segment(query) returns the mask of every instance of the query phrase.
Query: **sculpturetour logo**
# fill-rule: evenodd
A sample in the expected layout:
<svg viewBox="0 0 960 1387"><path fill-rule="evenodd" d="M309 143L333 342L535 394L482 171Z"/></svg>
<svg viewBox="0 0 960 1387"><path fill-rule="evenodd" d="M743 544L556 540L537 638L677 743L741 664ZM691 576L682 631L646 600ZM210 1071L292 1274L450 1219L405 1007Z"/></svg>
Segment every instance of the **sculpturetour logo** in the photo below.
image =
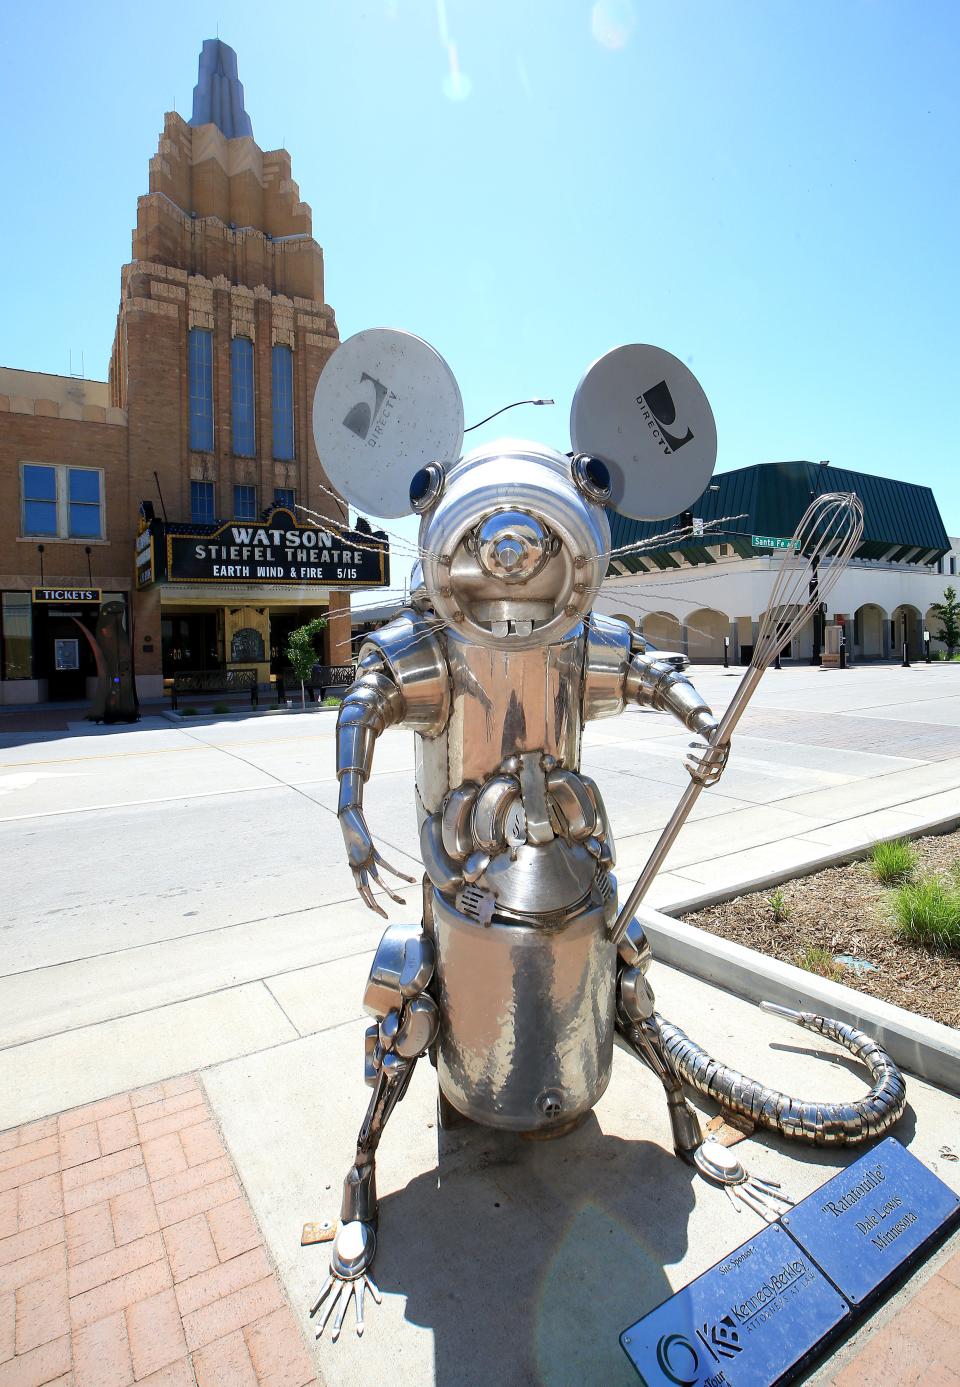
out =
<svg viewBox="0 0 960 1387"><path fill-rule="evenodd" d="M675 429L677 421L677 408L665 379L635 397L636 402L641 409L641 414L658 445L668 456L695 438L693 431L688 427L684 435L669 430Z"/></svg>
<svg viewBox="0 0 960 1387"><path fill-rule="evenodd" d="M720 1387L727 1379L720 1365L723 1359L733 1359L743 1348L734 1317L730 1313L722 1315L715 1323L705 1322L693 1331L698 1345L683 1335L675 1333L660 1336L656 1350L657 1363L662 1373L677 1387ZM706 1369L701 1369L701 1358L707 1363ZM701 1372L706 1373L701 1380Z"/></svg>
<svg viewBox="0 0 960 1387"><path fill-rule="evenodd" d="M366 392L368 398L358 400L348 411L342 422L344 426L371 447L376 447L380 440L384 428L397 400L396 394L380 381L363 371L360 378L360 386L372 386L372 399L370 390Z"/></svg>
<svg viewBox="0 0 960 1387"><path fill-rule="evenodd" d="M713 1367L724 1359L731 1359L741 1352L743 1346L733 1318L730 1314L724 1314L716 1323L705 1322L694 1331L701 1348L696 1347L686 1336L675 1333L662 1336L658 1341L656 1351L657 1362L663 1374L678 1387L693 1387L701 1380L701 1353L706 1350L708 1367L700 1387L720 1387L726 1380L724 1372Z"/></svg>

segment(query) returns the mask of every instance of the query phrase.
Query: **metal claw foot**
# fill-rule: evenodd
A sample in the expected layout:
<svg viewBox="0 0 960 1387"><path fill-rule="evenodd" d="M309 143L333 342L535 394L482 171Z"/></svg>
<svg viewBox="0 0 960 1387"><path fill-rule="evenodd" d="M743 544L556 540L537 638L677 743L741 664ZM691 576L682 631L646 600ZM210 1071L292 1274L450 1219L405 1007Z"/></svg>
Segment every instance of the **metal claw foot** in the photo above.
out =
<svg viewBox="0 0 960 1387"><path fill-rule="evenodd" d="M310 1317L317 1315L326 1300L322 1321L316 1337L321 1337L336 1308L332 1329L332 1341L338 1340L351 1299L355 1305L357 1336L362 1336L365 1327L363 1315L365 1292L368 1287L378 1306L382 1300L381 1292L369 1272L376 1250L376 1236L372 1226L358 1220L340 1225L333 1243L330 1270L317 1301L310 1310Z"/></svg>
<svg viewBox="0 0 960 1387"><path fill-rule="evenodd" d="M749 1174L734 1151L713 1140L706 1140L694 1153L694 1164L707 1179L722 1186L737 1213L741 1212L741 1204L770 1223L774 1223L794 1202L781 1192L779 1183L765 1180Z"/></svg>

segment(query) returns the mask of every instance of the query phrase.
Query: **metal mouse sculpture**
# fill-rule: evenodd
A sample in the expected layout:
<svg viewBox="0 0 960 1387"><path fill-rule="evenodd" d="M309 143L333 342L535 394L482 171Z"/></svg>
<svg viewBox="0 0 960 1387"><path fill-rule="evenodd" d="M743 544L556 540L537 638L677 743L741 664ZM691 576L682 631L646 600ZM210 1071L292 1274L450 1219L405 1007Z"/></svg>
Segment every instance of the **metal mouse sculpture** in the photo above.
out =
<svg viewBox="0 0 960 1387"><path fill-rule="evenodd" d="M358 892L369 908L384 916L373 889L402 904L387 876L412 881L383 860L366 825L363 802L378 736L393 726L416 734L416 801L424 875L421 920L387 927L375 956L362 1002L374 1021L366 1033L365 1080L373 1090L344 1186L328 1277L315 1307L338 1335L352 1299L361 1333L365 1288L381 1299L372 1274L377 1228L376 1154L386 1124L424 1054L436 1065L440 1126L467 1121L518 1133L563 1134L594 1107L609 1082L615 1038L653 1070L665 1091L676 1151L766 1217L784 1197L746 1173L730 1151L702 1139L698 1117L684 1095L683 1082L782 1134L821 1144L858 1142L886 1130L904 1109L904 1084L892 1061L866 1036L827 1018L789 1014L861 1055L876 1082L857 1105L804 1104L723 1067L657 1014L647 974L651 950L636 918L619 931L614 839L598 785L580 769L583 724L637 706L668 712L696 738L686 763L694 783L712 785L722 774L730 750L713 713L686 676L656 657L624 622L593 611L610 553L609 505L653 517L675 514L703 491L714 463L710 451L678 478L685 423L678 400L696 414L699 387L679 361L653 348L634 348L624 385L613 380L615 400L639 401L673 445L663 450L640 409L628 414L635 435L626 446L591 447L566 455L535 443L503 441L458 456L463 416L455 417L442 454L435 438L416 450L417 421L434 397L402 380L410 338L379 330L344 343L321 378L315 411L318 449L340 492L385 516L411 510L420 516L420 559L408 608L366 640L337 721L338 816ZM364 447L378 407L392 392L397 403L396 435L381 445L391 464L403 452L422 465L406 472L408 503L398 497L400 467L381 495L373 495L349 447ZM589 371L574 409L574 440L592 427ZM660 461L673 460L673 480L665 485L637 451L636 433ZM371 380L376 389L359 417L349 394ZM610 360L600 358L592 383L611 384ZM358 455L376 469L379 452Z"/></svg>

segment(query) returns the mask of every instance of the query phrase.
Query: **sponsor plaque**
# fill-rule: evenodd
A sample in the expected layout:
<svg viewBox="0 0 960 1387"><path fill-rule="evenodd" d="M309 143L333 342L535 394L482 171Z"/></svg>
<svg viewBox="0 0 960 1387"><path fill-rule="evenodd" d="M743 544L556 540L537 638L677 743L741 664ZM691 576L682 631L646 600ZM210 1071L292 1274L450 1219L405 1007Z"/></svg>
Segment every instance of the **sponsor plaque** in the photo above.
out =
<svg viewBox="0 0 960 1387"><path fill-rule="evenodd" d="M811 1259L779 1226L771 1225L621 1334L621 1344L647 1387L768 1387L784 1379L827 1336L851 1314L846 1303Z"/></svg>
<svg viewBox="0 0 960 1387"><path fill-rule="evenodd" d="M830 1180L769 1227L623 1332L620 1340L646 1387L769 1387L793 1381L803 1365L824 1342L862 1317L864 1304L960 1218L960 1197L890 1136Z"/></svg>
<svg viewBox="0 0 960 1387"><path fill-rule="evenodd" d="M946 1226L960 1217L960 1198L893 1137L888 1138L806 1198L781 1220L794 1239L803 1247L854 1307L877 1290Z"/></svg>

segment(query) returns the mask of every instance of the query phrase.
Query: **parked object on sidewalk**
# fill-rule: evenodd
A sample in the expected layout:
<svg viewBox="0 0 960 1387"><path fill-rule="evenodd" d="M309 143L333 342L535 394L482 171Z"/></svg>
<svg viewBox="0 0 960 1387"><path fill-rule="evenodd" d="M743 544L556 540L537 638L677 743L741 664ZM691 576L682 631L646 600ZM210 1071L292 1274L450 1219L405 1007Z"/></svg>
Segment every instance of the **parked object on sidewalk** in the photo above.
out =
<svg viewBox="0 0 960 1387"><path fill-rule="evenodd" d="M762 673L806 611L808 568L819 565L821 592L846 558L857 509L846 497L826 496L812 506L780 577L741 686L720 722L681 670L637 639L626 622L592 610L611 552L608 505L636 518L672 516L707 485L717 451L712 412L695 378L679 360L651 346L620 347L592 365L577 390L571 414L572 455L516 439L483 446L461 457L462 408L453 375L424 342L379 329L344 343L319 381L314 410L315 441L333 484L352 502L376 500L379 514L400 515L406 507L422 517L409 607L367 639L337 720L338 816L358 892L370 910L385 916L374 890L403 905L385 874L413 883L382 858L367 827L363 804L377 736L393 725L416 733L416 794L424 872L422 921L388 927L377 950L365 992L365 1079L373 1090L346 1180L328 1277L313 1308L338 1336L351 1303L362 1333L365 1290L380 1298L371 1271L377 1244L376 1152L387 1120L406 1092L417 1060L428 1052L437 1069L440 1126L469 1122L526 1135L563 1136L588 1115L608 1086L615 1039L650 1068L664 1088L676 1152L719 1186L740 1186L750 1208L790 1203L750 1178L744 1166L703 1152L699 1119L684 1094L684 1081L705 1090L730 1110L786 1136L824 1145L861 1142L886 1130L902 1113L906 1090L896 1065L868 1038L824 1017L796 1013L788 1018L834 1038L866 1061L875 1085L859 1104L817 1105L780 1094L719 1064L657 1013L647 974L651 951L633 909L666 852L662 849L618 917L613 837L598 786L579 771L583 724L637 706L669 712L696 738L685 761L691 782L671 825L674 836L701 788L717 783L727 762L730 735ZM356 441L338 446L345 427L353 439L360 416L375 450L364 453L363 492L353 495ZM412 362L429 364L432 389L418 388ZM431 430L418 430L418 410L431 412Z"/></svg>
<svg viewBox="0 0 960 1387"><path fill-rule="evenodd" d="M100 606L95 635L76 617L71 618L92 649L97 669L97 682L92 702L86 716L95 723L134 722L139 721L139 702L136 690L130 635L127 629L128 618L125 603L117 601L107 601Z"/></svg>
<svg viewBox="0 0 960 1387"><path fill-rule="evenodd" d="M682 671L689 667L691 662L688 656L680 652L662 650L638 633L634 631L633 640L635 645L640 652L653 655L657 661L667 664L678 671Z"/></svg>

